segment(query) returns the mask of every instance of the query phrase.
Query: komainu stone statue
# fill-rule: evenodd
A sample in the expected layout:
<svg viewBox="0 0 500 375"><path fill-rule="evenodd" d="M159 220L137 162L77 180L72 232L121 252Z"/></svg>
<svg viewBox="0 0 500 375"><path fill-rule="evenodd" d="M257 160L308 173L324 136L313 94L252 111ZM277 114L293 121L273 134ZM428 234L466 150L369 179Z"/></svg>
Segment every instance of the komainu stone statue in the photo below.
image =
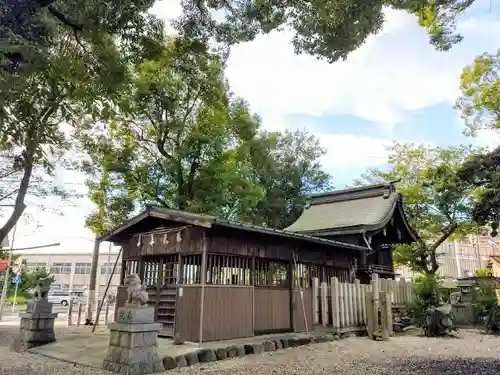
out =
<svg viewBox="0 0 500 375"><path fill-rule="evenodd" d="M40 299L46 299L52 282L52 279L49 277L39 280L39 281L34 294L34 297Z"/></svg>
<svg viewBox="0 0 500 375"><path fill-rule="evenodd" d="M139 276L136 274L132 274L125 277L124 283L127 287L128 297L127 301L127 305L132 306L136 306L147 307L148 298L148 294L142 285Z"/></svg>

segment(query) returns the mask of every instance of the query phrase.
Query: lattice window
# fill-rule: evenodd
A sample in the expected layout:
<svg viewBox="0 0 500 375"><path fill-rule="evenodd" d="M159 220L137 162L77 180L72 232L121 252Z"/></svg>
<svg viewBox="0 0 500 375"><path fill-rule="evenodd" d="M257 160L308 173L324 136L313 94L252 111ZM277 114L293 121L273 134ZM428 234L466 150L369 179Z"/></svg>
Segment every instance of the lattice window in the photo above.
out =
<svg viewBox="0 0 500 375"><path fill-rule="evenodd" d="M71 272L71 268L72 264L70 263L53 263L50 267L50 273L53 274L70 274Z"/></svg>
<svg viewBox="0 0 500 375"><path fill-rule="evenodd" d="M76 263L75 266L75 274L83 275L90 274L91 272L91 263Z"/></svg>

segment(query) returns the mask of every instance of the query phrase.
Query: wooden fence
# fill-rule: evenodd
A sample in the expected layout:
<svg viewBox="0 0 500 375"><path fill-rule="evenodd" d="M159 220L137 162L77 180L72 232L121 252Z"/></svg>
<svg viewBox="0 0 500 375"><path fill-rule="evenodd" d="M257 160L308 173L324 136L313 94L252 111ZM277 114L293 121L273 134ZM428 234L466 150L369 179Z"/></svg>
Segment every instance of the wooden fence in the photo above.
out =
<svg viewBox="0 0 500 375"><path fill-rule="evenodd" d="M413 298L413 291L411 282L403 280L397 281L386 279L379 279L377 274L374 274L370 285L361 285L358 279L353 283L340 283L336 277L331 278L330 283L323 282L319 283L318 279L313 279L313 323L325 327L333 327L337 332L362 331L366 330L367 322L367 314L366 297L367 293L373 293L377 287L376 296L381 292L386 293L391 298L392 308L401 308L407 305Z"/></svg>
<svg viewBox="0 0 500 375"><path fill-rule="evenodd" d="M77 326L83 325L85 322L85 303L80 302L76 303L70 301L67 312L67 322L68 326L76 325ZM114 305L103 303L102 310L99 315L99 319L97 319L97 308L101 301L97 301L95 308L93 310L93 320L97 326L101 324L107 325L109 321L110 314L114 314Z"/></svg>

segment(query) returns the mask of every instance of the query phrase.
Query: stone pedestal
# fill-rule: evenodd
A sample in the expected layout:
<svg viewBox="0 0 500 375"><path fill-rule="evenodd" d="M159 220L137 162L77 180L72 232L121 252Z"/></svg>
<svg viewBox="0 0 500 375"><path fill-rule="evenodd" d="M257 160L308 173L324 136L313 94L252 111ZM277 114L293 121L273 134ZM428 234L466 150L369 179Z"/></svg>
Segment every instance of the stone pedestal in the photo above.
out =
<svg viewBox="0 0 500 375"><path fill-rule="evenodd" d="M163 363L157 352L157 337L162 325L159 323L154 323L154 307L125 306L118 309L118 317L116 322L108 324L110 331L110 339L108 351L103 363L103 369L109 371L126 375L140 375L154 373L164 371Z"/></svg>
<svg viewBox="0 0 500 375"><path fill-rule="evenodd" d="M14 344L14 350L24 350L49 343L54 342L55 340L54 323L58 315L57 313L52 313L52 304L45 299L28 301L28 303L26 311L19 314L21 318L20 333Z"/></svg>

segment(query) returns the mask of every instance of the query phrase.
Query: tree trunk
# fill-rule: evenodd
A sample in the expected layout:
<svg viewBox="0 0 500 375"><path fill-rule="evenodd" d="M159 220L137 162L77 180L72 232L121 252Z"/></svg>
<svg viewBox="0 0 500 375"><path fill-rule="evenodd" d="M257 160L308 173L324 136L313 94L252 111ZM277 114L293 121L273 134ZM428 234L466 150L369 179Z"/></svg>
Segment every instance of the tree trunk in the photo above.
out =
<svg viewBox="0 0 500 375"><path fill-rule="evenodd" d="M436 252L439 246L445 242L453 233L457 229L458 225L456 222L444 230L442 234L436 241L429 249L430 265L430 269L426 269L426 274L429 276L435 276L439 268L439 265L437 261L437 256Z"/></svg>
<svg viewBox="0 0 500 375"><path fill-rule="evenodd" d="M2 243L7 236L17 223L24 211L26 207L24 200L28 191L30 180L32 174L33 168L33 154L32 150L26 150L26 156L24 162L24 171L15 202L14 209L12 213L7 221L0 230L0 243Z"/></svg>

